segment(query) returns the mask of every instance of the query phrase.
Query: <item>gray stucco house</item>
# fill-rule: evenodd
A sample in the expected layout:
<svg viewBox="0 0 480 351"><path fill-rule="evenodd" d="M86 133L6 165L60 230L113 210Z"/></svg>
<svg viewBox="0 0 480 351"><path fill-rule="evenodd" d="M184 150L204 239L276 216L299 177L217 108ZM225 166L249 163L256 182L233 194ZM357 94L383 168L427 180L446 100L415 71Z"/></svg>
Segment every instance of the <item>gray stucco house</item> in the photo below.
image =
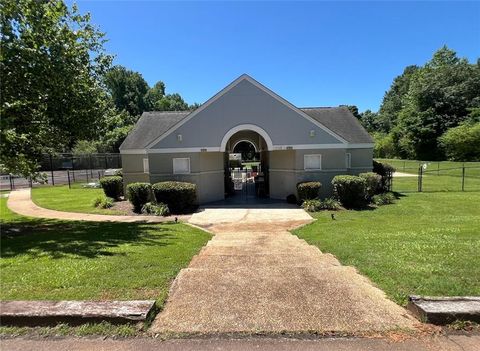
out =
<svg viewBox="0 0 480 351"><path fill-rule="evenodd" d="M197 184L199 204L224 199L227 185L226 179L230 177L229 156L240 142L252 143L259 156L262 180L267 179L265 193L275 199L285 199L288 194L296 194L296 184L301 181L318 180L323 184L323 196L331 192L331 179L338 174L356 174L372 170L373 140L346 107L318 108L298 108L247 75L242 75L194 111L170 112L145 112L120 147L125 184L141 181L153 183L166 180L188 181Z"/></svg>

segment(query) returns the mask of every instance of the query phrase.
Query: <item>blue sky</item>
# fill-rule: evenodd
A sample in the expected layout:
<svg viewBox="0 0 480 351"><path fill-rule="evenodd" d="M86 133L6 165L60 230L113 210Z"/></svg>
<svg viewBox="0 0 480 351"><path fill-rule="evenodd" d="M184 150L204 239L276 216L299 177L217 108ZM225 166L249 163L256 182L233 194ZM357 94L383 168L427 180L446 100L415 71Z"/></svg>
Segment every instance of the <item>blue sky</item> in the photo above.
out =
<svg viewBox="0 0 480 351"><path fill-rule="evenodd" d="M168 93L179 92L188 103L203 102L243 73L247 73L297 106L336 106L342 104L355 104L362 111L366 109L377 110L384 93L389 87L394 77L401 73L404 67L411 64L423 64L431 57L434 51L445 44L474 63L480 55L480 2L229 2L96 1L77 1L81 12L90 12L94 23L106 33L109 40L106 46L108 52L116 55L115 62L141 73L151 86L160 79L166 83Z"/></svg>

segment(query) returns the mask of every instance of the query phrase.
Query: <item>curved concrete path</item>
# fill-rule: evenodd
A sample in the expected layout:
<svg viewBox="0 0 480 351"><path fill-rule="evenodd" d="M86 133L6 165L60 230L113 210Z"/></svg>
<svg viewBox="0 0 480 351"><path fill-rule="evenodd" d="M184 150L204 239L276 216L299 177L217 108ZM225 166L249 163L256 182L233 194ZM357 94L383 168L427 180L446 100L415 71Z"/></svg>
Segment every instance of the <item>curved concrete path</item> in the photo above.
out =
<svg viewBox="0 0 480 351"><path fill-rule="evenodd" d="M311 217L303 210L295 209L207 209L192 216L190 222L209 230L215 235L186 268L182 270L173 283L165 308L157 317L151 328L151 332L165 334L281 333L358 334L404 329L414 329L416 322L406 310L386 298L383 292L372 285L368 279L357 273L356 268L343 266L330 254L324 254L317 248L291 234L288 230L311 221Z"/></svg>
<svg viewBox="0 0 480 351"><path fill-rule="evenodd" d="M78 221L111 222L145 222L152 223L172 221L172 217L141 216L102 215L82 213L66 212L48 209L37 206L31 199L31 189L23 189L10 192L7 204L8 208L14 212L24 216L49 219L71 220Z"/></svg>

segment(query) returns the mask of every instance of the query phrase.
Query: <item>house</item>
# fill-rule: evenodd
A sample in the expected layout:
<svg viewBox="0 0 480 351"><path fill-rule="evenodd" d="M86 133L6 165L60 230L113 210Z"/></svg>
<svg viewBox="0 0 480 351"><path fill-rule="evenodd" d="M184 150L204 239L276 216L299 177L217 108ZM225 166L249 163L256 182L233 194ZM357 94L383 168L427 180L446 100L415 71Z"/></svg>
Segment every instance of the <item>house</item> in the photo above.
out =
<svg viewBox="0 0 480 351"><path fill-rule="evenodd" d="M285 199L288 194L296 194L296 183L303 181L319 180L322 184L322 196L331 194L331 180L337 174L356 174L372 170L373 140L346 107L318 108L298 108L293 105L246 74L238 78L194 111L170 112L145 112L120 147L125 185L132 182L147 182L154 183L167 180L175 180L196 183L199 203L205 203L223 199L228 190L231 174L229 154L234 152L242 142L253 146L260 160L255 179L264 186L262 194L274 199Z"/></svg>

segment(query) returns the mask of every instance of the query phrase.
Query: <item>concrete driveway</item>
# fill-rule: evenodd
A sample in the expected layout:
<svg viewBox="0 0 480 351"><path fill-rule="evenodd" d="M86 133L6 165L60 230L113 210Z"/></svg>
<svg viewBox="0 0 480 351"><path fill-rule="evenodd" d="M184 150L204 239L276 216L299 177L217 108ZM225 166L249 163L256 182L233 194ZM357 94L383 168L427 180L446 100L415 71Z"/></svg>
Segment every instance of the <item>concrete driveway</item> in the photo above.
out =
<svg viewBox="0 0 480 351"><path fill-rule="evenodd" d="M190 223L205 228L215 234L213 238L191 262L188 268L182 270L174 282L164 310L158 315L151 328L154 333L220 334L227 333L279 333L283 332L329 334L334 333L357 335L401 329L414 329L416 322L404 309L386 298L383 292L372 285L368 279L358 274L355 268L343 266L331 254L324 254L317 248L291 234L288 230L311 221L311 217L299 208L252 208L248 209L212 208L203 210L191 217Z"/></svg>

